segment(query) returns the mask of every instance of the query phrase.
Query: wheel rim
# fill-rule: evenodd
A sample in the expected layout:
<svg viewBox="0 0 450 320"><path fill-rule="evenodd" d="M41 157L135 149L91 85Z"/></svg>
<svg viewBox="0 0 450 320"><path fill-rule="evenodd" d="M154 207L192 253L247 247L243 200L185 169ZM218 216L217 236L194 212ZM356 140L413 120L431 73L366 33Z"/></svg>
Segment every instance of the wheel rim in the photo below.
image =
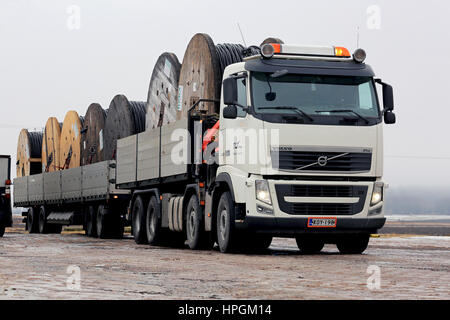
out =
<svg viewBox="0 0 450 320"><path fill-rule="evenodd" d="M41 234L44 230L44 224L45 222L43 217L44 215L44 214L41 210L40 214L39 223L39 227Z"/></svg>
<svg viewBox="0 0 450 320"><path fill-rule="evenodd" d="M87 215L86 228L86 230L88 235L91 235L92 231L92 221L91 212L90 209Z"/></svg>
<svg viewBox="0 0 450 320"><path fill-rule="evenodd" d="M33 222L33 215L30 211L28 215L27 227L28 231L31 231L32 230Z"/></svg>
<svg viewBox="0 0 450 320"><path fill-rule="evenodd" d="M100 208L97 215L96 223L97 221L97 232L99 236L101 235L102 231L102 212Z"/></svg>
<svg viewBox="0 0 450 320"><path fill-rule="evenodd" d="M220 235L223 241L224 240L225 240L226 231L227 227L227 222L226 220L227 212L225 209L221 211L220 216L220 220L219 227Z"/></svg>
<svg viewBox="0 0 450 320"><path fill-rule="evenodd" d="M150 235L153 237L155 233L156 223L156 216L153 209L151 209L149 213L150 215L150 222L151 222L149 226Z"/></svg>
<svg viewBox="0 0 450 320"><path fill-rule="evenodd" d="M190 237L192 240L195 236L196 229L195 228L195 211L196 210L192 209L189 215L189 231Z"/></svg>

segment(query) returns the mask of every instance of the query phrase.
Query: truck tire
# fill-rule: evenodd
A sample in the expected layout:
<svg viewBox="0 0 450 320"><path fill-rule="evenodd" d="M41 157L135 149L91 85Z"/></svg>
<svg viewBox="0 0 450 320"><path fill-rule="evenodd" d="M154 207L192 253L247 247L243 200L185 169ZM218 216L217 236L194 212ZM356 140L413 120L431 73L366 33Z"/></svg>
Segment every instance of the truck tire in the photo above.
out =
<svg viewBox="0 0 450 320"><path fill-rule="evenodd" d="M100 205L97 210L95 219L96 229L96 234L99 238L104 239L119 239L123 238L124 227L120 215L116 214L116 212L110 212L110 209L103 205Z"/></svg>
<svg viewBox="0 0 450 320"><path fill-rule="evenodd" d="M41 206L39 210L38 221L38 230L40 234L47 234L51 232L51 227L47 222L47 217L46 210L44 206Z"/></svg>
<svg viewBox="0 0 450 320"><path fill-rule="evenodd" d="M0 226L0 238L3 237L3 236L5 232L5 226L1 225Z"/></svg>
<svg viewBox="0 0 450 320"><path fill-rule="evenodd" d="M136 244L147 244L146 219L146 209L143 198L141 196L137 196L135 200L133 205L132 216L132 231Z"/></svg>
<svg viewBox="0 0 450 320"><path fill-rule="evenodd" d="M221 196L217 209L217 220L216 224L217 236L217 240L219 248L222 253L228 253L232 252L236 249L237 237L235 226L235 216L234 203L231 196L230 192L226 190Z"/></svg>
<svg viewBox="0 0 450 320"><path fill-rule="evenodd" d="M322 250L324 246L324 242L319 240L314 240L301 238L297 237L296 239L297 245L300 251L305 254L314 254L318 253Z"/></svg>
<svg viewBox="0 0 450 320"><path fill-rule="evenodd" d="M370 237L370 235L368 234L364 234L362 235L357 235L349 237L346 237L340 240L336 243L337 247L341 254L361 254L367 249Z"/></svg>
<svg viewBox="0 0 450 320"><path fill-rule="evenodd" d="M163 236L163 232L161 224L161 220L158 216L158 212L160 212L160 207L156 197L152 196L150 199L147 210L146 219L146 232L148 243L151 245L160 245Z"/></svg>
<svg viewBox="0 0 450 320"><path fill-rule="evenodd" d="M27 230L30 234L39 232L39 216L36 208L32 207L30 207L27 216L26 228Z"/></svg>
<svg viewBox="0 0 450 320"><path fill-rule="evenodd" d="M86 235L89 237L97 237L97 223L96 225L97 217L97 212L96 207L92 206L89 206L86 213Z"/></svg>
<svg viewBox="0 0 450 320"><path fill-rule="evenodd" d="M186 208L186 224L187 242L189 246L192 250L207 249L212 248L211 243L208 238L208 234L204 230L204 228L202 216L203 212L200 206L197 195L193 194L190 199L188 204Z"/></svg>
<svg viewBox="0 0 450 320"><path fill-rule="evenodd" d="M109 217L107 213L107 210L104 205L99 205L97 209L95 222L96 228L96 233L99 238L104 239L108 238L109 235L108 232L109 227L108 223Z"/></svg>

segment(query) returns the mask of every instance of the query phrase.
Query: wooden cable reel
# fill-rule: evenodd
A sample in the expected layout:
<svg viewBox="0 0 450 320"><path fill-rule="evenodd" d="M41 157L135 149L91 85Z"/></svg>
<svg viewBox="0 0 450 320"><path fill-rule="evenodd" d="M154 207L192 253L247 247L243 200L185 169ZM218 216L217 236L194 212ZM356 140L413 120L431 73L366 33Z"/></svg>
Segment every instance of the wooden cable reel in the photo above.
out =
<svg viewBox="0 0 450 320"><path fill-rule="evenodd" d="M42 148L42 172L51 172L55 171L60 170L61 166L60 159L60 145L61 129L61 125L55 117L50 117L47 121L45 127L43 135Z"/></svg>
<svg viewBox="0 0 450 320"><path fill-rule="evenodd" d="M129 101L124 95L116 95L111 102L106 119L104 133L104 160L112 160L116 158L117 140L123 138L145 131L146 117L146 102Z"/></svg>
<svg viewBox="0 0 450 320"><path fill-rule="evenodd" d="M62 169L66 169L78 167L81 165L81 133L83 125L83 118L79 116L76 111L68 111L65 116L61 132L60 145L60 164Z"/></svg>
<svg viewBox="0 0 450 320"><path fill-rule="evenodd" d="M194 36L189 43L184 56L180 74L178 94L177 119L186 118L188 110L200 99L220 100L222 78L224 69L231 64L243 61L243 50L245 49L242 45L234 44L221 44L215 45L209 35L199 33ZM195 110L211 115L219 113L219 103L201 102ZM251 54L255 54L259 53L259 48L252 46L247 49Z"/></svg>
<svg viewBox="0 0 450 320"><path fill-rule="evenodd" d="M104 131L107 112L97 103L92 103L88 108L84 118L84 124L82 132L81 151L81 164L86 165L103 161L104 159Z"/></svg>
<svg viewBox="0 0 450 320"><path fill-rule="evenodd" d="M19 135L17 149L17 154L16 173L17 177L22 177L41 173L42 169L41 161L42 141L43 132L30 132L26 129L22 129Z"/></svg>
<svg viewBox="0 0 450 320"><path fill-rule="evenodd" d="M163 53L158 59L153 70L150 82L147 101L146 124L146 130L156 128L166 124L172 123L176 120L177 114L178 83L181 65L176 55L172 53Z"/></svg>
<svg viewBox="0 0 450 320"><path fill-rule="evenodd" d="M187 117L188 110L194 103L200 99L217 99L220 95L220 89L221 83L219 67L219 58L213 41L208 34L196 34L189 43L184 56L180 73L178 94L179 96L177 108L177 120ZM203 110L210 114L218 113L218 109L215 103L200 103L198 109Z"/></svg>

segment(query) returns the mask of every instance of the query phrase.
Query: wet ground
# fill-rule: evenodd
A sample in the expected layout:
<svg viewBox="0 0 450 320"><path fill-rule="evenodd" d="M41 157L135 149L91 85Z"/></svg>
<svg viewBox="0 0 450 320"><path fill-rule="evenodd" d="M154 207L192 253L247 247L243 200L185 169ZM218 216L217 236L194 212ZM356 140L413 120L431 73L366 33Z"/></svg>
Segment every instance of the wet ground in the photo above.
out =
<svg viewBox="0 0 450 320"><path fill-rule="evenodd" d="M334 245L327 245L322 253L317 255L303 255L298 252L295 241L291 239L275 239L269 250L263 254L222 254L217 251L197 251L136 245L129 234L122 240L104 240L87 238L79 231L66 231L59 235L32 235L24 233L22 224L16 222L15 227L7 230L4 238L0 239L0 299L320 299L450 299L450 236L400 235L381 234L372 238L368 250L362 255L340 255ZM393 223L397 231L415 229L403 229ZM422 226L423 230L431 230Z"/></svg>

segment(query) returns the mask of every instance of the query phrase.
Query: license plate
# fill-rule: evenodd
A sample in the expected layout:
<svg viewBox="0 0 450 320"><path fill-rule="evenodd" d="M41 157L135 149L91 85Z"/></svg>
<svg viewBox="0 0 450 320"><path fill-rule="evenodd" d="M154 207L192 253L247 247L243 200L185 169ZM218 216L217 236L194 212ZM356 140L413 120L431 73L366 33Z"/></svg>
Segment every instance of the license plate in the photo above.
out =
<svg viewBox="0 0 450 320"><path fill-rule="evenodd" d="M337 222L337 218L329 217L310 217L312 218L308 218L308 228L336 228Z"/></svg>

